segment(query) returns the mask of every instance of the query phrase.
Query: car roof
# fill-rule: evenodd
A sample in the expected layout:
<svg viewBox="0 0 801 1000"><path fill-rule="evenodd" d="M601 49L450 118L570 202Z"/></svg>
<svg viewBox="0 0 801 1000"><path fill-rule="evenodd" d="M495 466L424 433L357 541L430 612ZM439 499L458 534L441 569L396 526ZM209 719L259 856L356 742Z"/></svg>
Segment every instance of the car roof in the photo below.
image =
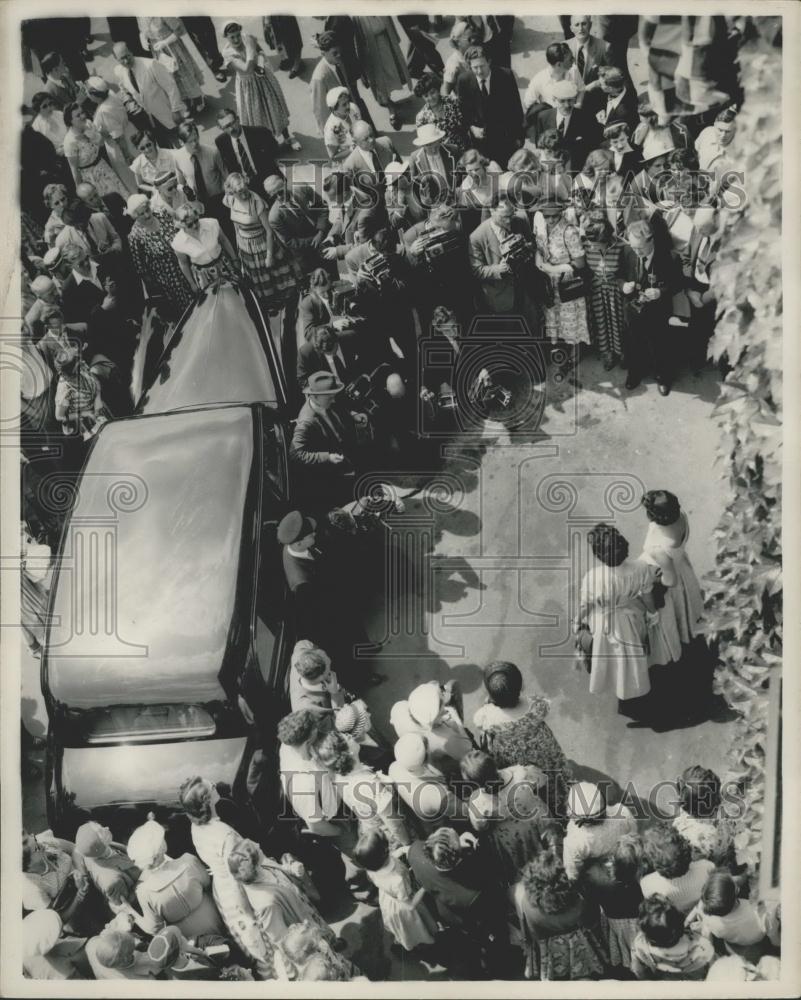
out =
<svg viewBox="0 0 801 1000"><path fill-rule="evenodd" d="M159 361L152 382L138 401L136 413L153 414L212 404L261 403L274 407L285 401L286 395L268 325L252 293L225 282L205 290L172 334Z"/></svg>
<svg viewBox="0 0 801 1000"><path fill-rule="evenodd" d="M79 482L79 493L66 525L58 571L54 584L44 672L47 691L65 707L86 709L125 704L208 703L225 697L219 678L235 608L243 528L254 455L254 411L249 407L227 407L110 422L97 436Z"/></svg>

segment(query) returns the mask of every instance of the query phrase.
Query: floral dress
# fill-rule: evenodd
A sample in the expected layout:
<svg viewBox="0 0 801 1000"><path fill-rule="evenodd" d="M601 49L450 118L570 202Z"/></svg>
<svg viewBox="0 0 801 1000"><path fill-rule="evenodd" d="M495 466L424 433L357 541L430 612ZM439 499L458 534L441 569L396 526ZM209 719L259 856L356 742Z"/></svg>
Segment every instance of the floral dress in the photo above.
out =
<svg viewBox="0 0 801 1000"><path fill-rule="evenodd" d="M553 981L597 980L605 974L609 966L609 958L604 945L600 914L597 906L586 904L579 898L567 909L557 914L543 913L529 898L523 883L518 883L513 892L514 905L521 927L525 959L524 977L530 980Z"/></svg>
<svg viewBox="0 0 801 1000"><path fill-rule="evenodd" d="M553 303L544 308L546 337L553 343L562 341L573 344L590 344L586 298L582 296L569 302L560 301L555 279L551 279L553 288ZM534 216L534 228L537 250L547 264L554 266L571 263L585 254L578 228L570 223L564 215L558 219L549 227L541 213L537 211Z"/></svg>
<svg viewBox="0 0 801 1000"><path fill-rule="evenodd" d="M433 123L445 132L445 143L455 148L456 152L461 155L470 145L470 134L465 120L461 102L455 94L451 94L442 100L438 108L434 111L425 105L416 115L415 124L418 129L425 124Z"/></svg>
<svg viewBox="0 0 801 1000"><path fill-rule="evenodd" d="M64 141L64 156L75 159L80 172L81 181L92 183L100 197L115 192L126 198L131 192L126 185L115 172L101 153L105 149L101 134L92 126L87 126L84 132L78 133L71 128L68 129Z"/></svg>
<svg viewBox="0 0 801 1000"><path fill-rule="evenodd" d="M502 768L518 765L532 765L548 776L547 801L552 812L559 813L566 800L567 786L572 778L572 773L561 747L545 719L550 709L550 702L544 696L536 695L520 701L514 709L501 709L492 704L485 705L475 713L474 722L482 732L481 745L494 759L497 766Z"/></svg>
<svg viewBox="0 0 801 1000"><path fill-rule="evenodd" d="M153 52L154 58L159 61L168 68L178 88L181 98L195 100L202 96L201 86L203 82L202 71L190 54L182 38L180 37L161 52ZM168 37L172 34L183 35L185 29L178 18L149 17L140 19L140 29L151 45ZM174 61L174 68L166 66L167 60L162 57L171 56Z"/></svg>
<svg viewBox="0 0 801 1000"><path fill-rule="evenodd" d="M230 209L231 219L235 228L237 245L243 274L249 281L264 307L268 309L277 309L290 297L296 287L297 280L294 266L282 244L274 238L271 230L265 229L267 210L265 202L257 193L249 192L245 202L228 194L224 197L223 204Z"/></svg>
<svg viewBox="0 0 801 1000"><path fill-rule="evenodd" d="M601 356L606 361L623 358L623 338L625 327L625 309L622 291L624 250L625 244L615 237L610 244L588 241L585 245L585 256L590 275L589 315L593 338Z"/></svg>
<svg viewBox="0 0 801 1000"><path fill-rule="evenodd" d="M325 124L323 137L326 149L337 167L341 169L340 163L354 147L354 142L352 136L353 125L362 118L361 113L357 105L350 103L348 116L342 118L332 112Z"/></svg>
<svg viewBox="0 0 801 1000"><path fill-rule="evenodd" d="M151 161L142 153L135 157L131 164L131 168L140 189L150 192L155 192L154 181L160 174L175 171L175 162L173 151L168 149L157 148L155 161Z"/></svg>
<svg viewBox="0 0 801 1000"><path fill-rule="evenodd" d="M239 119L243 125L268 127L277 137L285 132L289 124L289 110L281 88L256 38L248 34L242 34L242 44L237 48L229 41L223 46L222 54L227 64L233 66L235 73L235 96ZM257 64L246 70L236 65L236 61L246 62L253 49L259 54Z"/></svg>
<svg viewBox="0 0 801 1000"><path fill-rule="evenodd" d="M148 295L161 295L176 317L193 301L193 293L180 268L171 244L176 232L176 228L171 216L155 211L153 215L158 222L158 229L147 230L137 222L133 225L128 237L128 242L134 266L145 286Z"/></svg>

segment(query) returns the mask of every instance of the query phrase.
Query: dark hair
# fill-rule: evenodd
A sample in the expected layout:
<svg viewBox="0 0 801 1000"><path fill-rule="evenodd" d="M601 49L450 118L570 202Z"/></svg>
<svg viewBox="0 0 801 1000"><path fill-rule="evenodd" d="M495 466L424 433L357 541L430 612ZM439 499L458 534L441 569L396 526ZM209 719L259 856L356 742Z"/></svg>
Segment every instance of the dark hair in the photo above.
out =
<svg viewBox="0 0 801 1000"><path fill-rule="evenodd" d="M682 169L695 170L699 169L699 162L697 153L694 149L688 148L681 148L672 150L668 155L667 162L670 167L676 166Z"/></svg>
<svg viewBox="0 0 801 1000"><path fill-rule="evenodd" d="M680 795L682 809L691 816L702 819L709 819L715 816L719 808L721 800L721 781L715 772L700 765L694 765L686 769L679 778L678 787Z"/></svg>
<svg viewBox="0 0 801 1000"><path fill-rule="evenodd" d="M367 208L363 208L358 211L355 224L356 231L358 231L364 240L369 240L374 239L382 228L382 219L377 213Z"/></svg>
<svg viewBox="0 0 801 1000"><path fill-rule="evenodd" d="M483 58L489 61L489 57L486 49L483 44L474 44L465 50L464 57L465 63L469 65L472 60Z"/></svg>
<svg viewBox="0 0 801 1000"><path fill-rule="evenodd" d="M522 675L515 664L505 661L493 661L484 669L484 685L492 704L504 708L514 707L518 703L522 686Z"/></svg>
<svg viewBox="0 0 801 1000"><path fill-rule="evenodd" d="M378 250L383 253L390 253L394 249L395 243L395 238L393 230L383 226L379 217L374 224L378 226L371 238L373 243Z"/></svg>
<svg viewBox="0 0 801 1000"><path fill-rule="evenodd" d="M179 800L184 810L193 824L202 825L210 821L213 815L212 811L211 798L207 782L201 776L194 776L185 780L179 788Z"/></svg>
<svg viewBox="0 0 801 1000"><path fill-rule="evenodd" d="M380 830L365 832L358 840L353 850L352 857L353 861L368 871L378 871L385 863L389 855L389 847L386 837Z"/></svg>
<svg viewBox="0 0 801 1000"><path fill-rule="evenodd" d="M76 102L72 102L65 106L62 113L64 122L67 127L71 127L74 115L76 111L83 111L82 106Z"/></svg>
<svg viewBox="0 0 801 1000"><path fill-rule="evenodd" d="M226 37L237 31L242 32L242 25L235 21L232 21L226 25L223 31L223 36Z"/></svg>
<svg viewBox="0 0 801 1000"><path fill-rule="evenodd" d="M199 134L197 125L192 121L184 121L179 124L177 128L177 133L179 138L182 142L185 141L194 134Z"/></svg>
<svg viewBox="0 0 801 1000"><path fill-rule="evenodd" d="M641 502L646 511L649 520L659 525L671 525L680 517L681 508L677 497L671 492L664 490L649 490L643 496Z"/></svg>
<svg viewBox="0 0 801 1000"><path fill-rule="evenodd" d="M664 821L645 829L643 836L643 852L650 868L667 879L674 879L686 874L692 859L691 844L672 826Z"/></svg>
<svg viewBox="0 0 801 1000"><path fill-rule="evenodd" d="M587 537L595 557L608 566L618 566L626 559L629 549L628 541L614 526L601 522L591 529Z"/></svg>
<svg viewBox="0 0 801 1000"><path fill-rule="evenodd" d="M642 861L642 846L640 837L636 834L624 834L617 843L612 858L612 864L616 881L622 884L631 885L638 881L641 873Z"/></svg>
<svg viewBox="0 0 801 1000"><path fill-rule="evenodd" d="M492 196L490 202L490 209L494 210L504 204L508 204L514 211L515 206L511 200L505 192L495 192Z"/></svg>
<svg viewBox="0 0 801 1000"><path fill-rule="evenodd" d="M143 129L134 133L131 138L134 145L137 149L144 139L146 138L150 139L154 146L158 146L156 138L153 132L149 129Z"/></svg>
<svg viewBox="0 0 801 1000"><path fill-rule="evenodd" d="M317 729L317 721L313 713L307 710L302 710L289 713L277 723L277 737L281 743L290 746L298 746L308 741Z"/></svg>
<svg viewBox="0 0 801 1000"><path fill-rule="evenodd" d="M66 225L75 226L87 226L93 212L84 202L77 198L69 201L63 211L62 218Z"/></svg>
<svg viewBox="0 0 801 1000"><path fill-rule="evenodd" d="M325 734L314 746L313 750L317 757L323 765L336 774L345 775L352 771L355 763L349 744L345 737L336 730L332 730Z"/></svg>
<svg viewBox="0 0 801 1000"><path fill-rule="evenodd" d="M55 105L56 103L50 94L42 91L43 92L37 92L31 99L31 106L34 113L38 113L43 103L48 102Z"/></svg>
<svg viewBox="0 0 801 1000"><path fill-rule="evenodd" d="M547 46L545 53L546 60L549 65L553 66L562 62L570 52L569 46L564 42L554 42Z"/></svg>
<svg viewBox="0 0 801 1000"><path fill-rule="evenodd" d="M471 750L460 760L460 769L463 779L467 782L476 785L483 790L492 794L496 794L503 782L499 775L496 763L493 757L480 750Z"/></svg>
<svg viewBox="0 0 801 1000"><path fill-rule="evenodd" d="M734 122L737 116L737 112L735 108L731 107L727 107L716 115L715 120L716 122L729 123Z"/></svg>
<svg viewBox="0 0 801 1000"><path fill-rule="evenodd" d="M42 58L40 62L41 68L44 73L48 73L62 62L62 57L60 53L54 52L47 52Z"/></svg>
<svg viewBox="0 0 801 1000"><path fill-rule="evenodd" d="M233 116L234 118L238 118L237 112L234 108L223 107L218 110L216 115L216 119L219 123L223 119L229 116Z"/></svg>
<svg viewBox="0 0 801 1000"><path fill-rule="evenodd" d="M704 911L709 915L718 916L728 915L733 909L737 902L738 896L736 883L728 872L720 871L713 871L708 877L703 890L702 899Z"/></svg>
<svg viewBox="0 0 801 1000"><path fill-rule="evenodd" d="M577 892L569 880L558 852L552 845L543 850L522 869L521 877L526 893L533 904L545 913L554 914L561 912L573 903L577 897Z"/></svg>
<svg viewBox="0 0 801 1000"><path fill-rule="evenodd" d="M323 31L318 37L318 46L321 52L326 52L335 47L340 47L340 42L334 31Z"/></svg>
<svg viewBox="0 0 801 1000"><path fill-rule="evenodd" d="M294 660L294 668L299 675L306 680L314 681L325 673L329 665L329 660L324 651L316 647L303 650ZM333 334L331 326L319 326L314 330L315 344L317 335L322 332Z"/></svg>
<svg viewBox="0 0 801 1000"><path fill-rule="evenodd" d="M414 95L419 98L423 98L428 94L434 91L440 93L441 83L440 77L431 72L424 72L414 87Z"/></svg>
<svg viewBox="0 0 801 1000"><path fill-rule="evenodd" d="M351 180L349 175L341 171L337 171L330 174L323 182L323 192L328 195L335 194L343 196L347 193L351 186Z"/></svg>
<svg viewBox="0 0 801 1000"><path fill-rule="evenodd" d="M654 947L669 948L678 943L684 933L684 915L661 896L656 895L646 898L641 902L639 910L639 927L646 938Z"/></svg>

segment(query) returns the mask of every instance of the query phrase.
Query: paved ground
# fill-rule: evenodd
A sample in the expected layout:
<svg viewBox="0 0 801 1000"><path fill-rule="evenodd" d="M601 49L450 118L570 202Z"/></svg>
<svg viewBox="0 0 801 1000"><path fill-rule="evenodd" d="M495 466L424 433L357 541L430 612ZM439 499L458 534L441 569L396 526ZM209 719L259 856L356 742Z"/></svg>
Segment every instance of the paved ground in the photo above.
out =
<svg viewBox="0 0 801 1000"><path fill-rule="evenodd" d="M408 558L396 566L369 619L370 637L385 644L372 665L383 680L367 694L377 725L386 729L389 707L422 679L457 677L463 688L468 721L481 700L481 667L492 659L510 659L522 667L528 691L540 691L552 698L551 726L582 776L606 776L623 785L632 780L644 800L657 782L673 778L687 765L698 761L722 771L731 723L713 720L657 733L648 728L632 728L616 712L615 700L589 696L586 675L574 671L567 623L572 613L571 602L586 556L584 533L597 520L615 520L637 551L647 524L637 505L643 488L667 487L678 494L693 526L689 550L699 575L713 567L712 531L722 510L722 494L713 464L717 431L710 415L718 390L714 374L681 377L668 399L661 398L650 381L631 394L623 391L624 372L607 373L592 359L581 364L582 389L578 392L566 386L548 388L540 433L511 437L502 428L486 427L480 437L454 440L442 476L443 489L411 501L399 526L408 533L403 544ZM310 38L321 22L302 18L306 60L303 76L293 81L280 74L305 159L323 155L311 113L307 82L317 55ZM562 36L555 17L532 18L515 33L513 65L522 88L544 63L543 47ZM374 951L382 933L374 910L352 906L339 914L342 933ZM38 660L23 663L23 716L34 735L43 733L43 714L38 701ZM43 825L41 785L32 779L25 782L24 818L35 830ZM207 73L209 106L202 121L210 126L221 103L232 104L231 84L222 87ZM438 974L413 959L392 962L391 978L438 978ZM110 77L110 49L103 21L96 22L95 69ZM402 153L410 152L416 99L409 100L401 109L407 123L397 143ZM365 93L378 126L388 127L386 113ZM243 18L246 29L260 34L259 18ZM641 78L636 50L631 59L635 82ZM448 53L447 20L439 50Z"/></svg>

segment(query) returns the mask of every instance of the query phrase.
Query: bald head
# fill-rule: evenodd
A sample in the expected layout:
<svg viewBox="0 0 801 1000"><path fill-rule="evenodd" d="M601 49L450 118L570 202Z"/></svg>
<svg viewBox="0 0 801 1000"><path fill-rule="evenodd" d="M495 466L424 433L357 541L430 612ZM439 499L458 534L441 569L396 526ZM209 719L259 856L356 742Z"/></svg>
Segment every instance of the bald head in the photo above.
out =
<svg viewBox="0 0 801 1000"><path fill-rule="evenodd" d="M126 67L132 66L133 61L133 57L126 42L116 42L111 49L116 60Z"/></svg>
<svg viewBox="0 0 801 1000"><path fill-rule="evenodd" d="M354 124L352 131L353 140L359 148L365 149L371 151L375 144L375 136L372 127L367 123L362 120Z"/></svg>

